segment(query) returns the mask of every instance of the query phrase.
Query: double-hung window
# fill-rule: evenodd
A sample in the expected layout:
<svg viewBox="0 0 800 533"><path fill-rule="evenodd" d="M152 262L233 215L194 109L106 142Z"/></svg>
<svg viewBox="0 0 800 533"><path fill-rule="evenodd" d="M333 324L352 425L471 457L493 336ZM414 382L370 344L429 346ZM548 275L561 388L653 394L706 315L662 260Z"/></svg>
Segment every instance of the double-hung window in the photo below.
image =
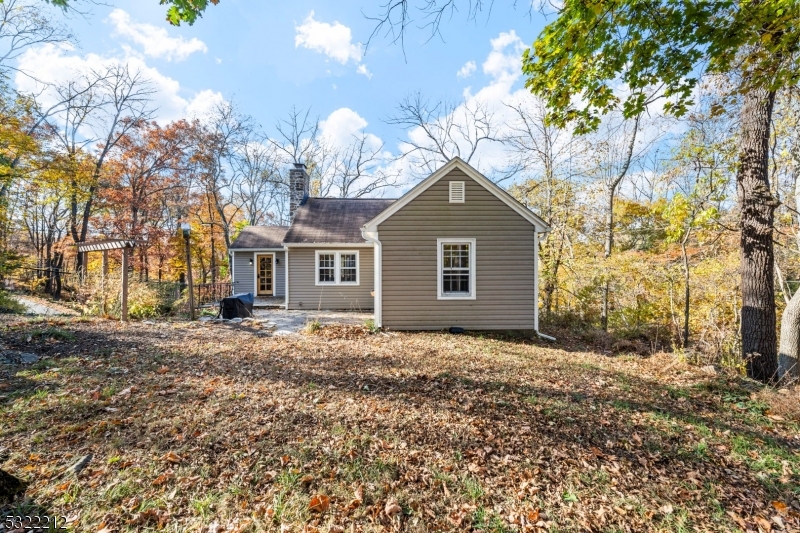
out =
<svg viewBox="0 0 800 533"><path fill-rule="evenodd" d="M438 284L438 299L476 299L475 286L475 239L438 239Z"/></svg>
<svg viewBox="0 0 800 533"><path fill-rule="evenodd" d="M316 259L316 269L315 285L359 285L359 251L317 251L315 255Z"/></svg>

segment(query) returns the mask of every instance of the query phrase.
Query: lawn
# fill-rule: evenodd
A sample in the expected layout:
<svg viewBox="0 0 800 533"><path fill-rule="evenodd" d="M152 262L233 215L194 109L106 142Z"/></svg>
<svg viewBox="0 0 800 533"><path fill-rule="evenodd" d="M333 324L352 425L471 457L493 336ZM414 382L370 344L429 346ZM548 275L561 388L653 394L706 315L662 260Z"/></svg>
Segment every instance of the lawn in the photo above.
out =
<svg viewBox="0 0 800 533"><path fill-rule="evenodd" d="M561 331L561 344L473 334L415 333L370 334L365 327L327 327L303 337L277 337L251 326L175 323L122 325L111 321L71 319L43 321L7 316L0 319L0 348L32 352L45 357L33 366L0 366L0 443L11 455L0 467L30 482L26 500L6 508L3 513L63 515L75 532L172 531L222 532L227 531L604 531L797 531L800 526L800 429L796 417L797 391L768 392L732 374L688 366L672 355L595 354L581 339ZM90 454L92 459L75 475L67 469Z"/></svg>

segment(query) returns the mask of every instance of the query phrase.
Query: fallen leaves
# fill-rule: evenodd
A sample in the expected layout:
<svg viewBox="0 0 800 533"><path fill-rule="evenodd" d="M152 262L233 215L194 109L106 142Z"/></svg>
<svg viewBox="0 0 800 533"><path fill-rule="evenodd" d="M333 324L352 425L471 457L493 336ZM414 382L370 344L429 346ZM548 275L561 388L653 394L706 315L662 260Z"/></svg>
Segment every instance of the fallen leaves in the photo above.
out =
<svg viewBox="0 0 800 533"><path fill-rule="evenodd" d="M182 462L183 460L184 459L174 452L170 451L165 454L162 458L163 461L174 464L178 464Z"/></svg>
<svg viewBox="0 0 800 533"><path fill-rule="evenodd" d="M311 498L308 509L312 512L319 513L323 513L327 511L330 506L330 499L328 496L321 494L317 494Z"/></svg>
<svg viewBox="0 0 800 533"><path fill-rule="evenodd" d="M391 518L398 514L402 513L402 508L399 504L396 499L390 497L387 501L384 507L384 511L387 516Z"/></svg>
<svg viewBox="0 0 800 533"><path fill-rule="evenodd" d="M75 326L82 348L58 363L61 372L12 377L0 414L9 427L2 436L12 450L25 450L7 460L9 465L35 481L28 494L34 499L53 502L53 512L81 510L80 531L172 529L224 533L252 530L260 520L266 530L344 533L367 530L498 531L596 530L669 531L678 519L710 531L798 531L798 506L791 491L798 478L795 438L788 424L768 412L753 415L743 392L731 393L743 407L731 409L720 390L739 391L735 378L720 377L707 388L709 377L683 364L679 372L663 373L664 358L627 359L542 348L528 341L435 334L366 334L357 327L323 327L323 333L296 338L267 338L215 328L213 336L189 323L175 329L92 322ZM51 476L91 451L98 459L76 479L50 481ZM51 392L31 403L26 380ZM46 443L25 430L40 424L48 426ZM713 506L705 489L714 486Z"/></svg>

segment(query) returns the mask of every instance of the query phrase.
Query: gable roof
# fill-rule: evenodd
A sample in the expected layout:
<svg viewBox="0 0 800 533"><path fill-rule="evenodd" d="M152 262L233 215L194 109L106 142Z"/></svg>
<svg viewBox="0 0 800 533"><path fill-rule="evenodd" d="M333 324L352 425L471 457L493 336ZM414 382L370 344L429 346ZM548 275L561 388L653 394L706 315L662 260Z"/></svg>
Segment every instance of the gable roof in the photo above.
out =
<svg viewBox="0 0 800 533"><path fill-rule="evenodd" d="M546 222L519 202L506 191L484 176L473 167L458 157L454 157L446 164L417 185L386 209L379 213L364 225L365 231L370 232L377 231L377 226L401 209L451 171L457 168L478 183L530 223L535 226L538 232L549 232L551 229Z"/></svg>
<svg viewBox="0 0 800 533"><path fill-rule="evenodd" d="M282 241L286 244L335 243L361 243L365 241L361 233L362 226L396 201L392 199L371 199L309 198L297 209L292 225Z"/></svg>
<svg viewBox="0 0 800 533"><path fill-rule="evenodd" d="M242 229L240 233L230 247L231 250L242 249L258 249L283 248L283 240L289 228L288 226L247 226Z"/></svg>

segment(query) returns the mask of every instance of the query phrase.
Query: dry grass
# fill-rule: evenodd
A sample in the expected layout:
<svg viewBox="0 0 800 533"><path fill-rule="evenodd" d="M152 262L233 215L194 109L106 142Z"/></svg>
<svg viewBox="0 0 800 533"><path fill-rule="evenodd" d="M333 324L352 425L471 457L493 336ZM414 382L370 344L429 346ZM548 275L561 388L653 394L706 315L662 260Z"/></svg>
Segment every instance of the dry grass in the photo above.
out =
<svg viewBox="0 0 800 533"><path fill-rule="evenodd" d="M28 499L5 511L49 512L70 517L73 531L365 531L737 531L798 530L800 429L793 414L769 405L772 397L734 375L710 375L677 362L672 356L599 355L570 340L565 347L492 336L421 333L372 335L363 327L326 327L302 338L274 337L253 327L193 324L123 325L108 321L61 320L35 324L21 318L6 318L0 337L6 347L47 356L34 367L0 367L0 439L12 456L2 467L30 481ZM77 476L61 473L79 458L92 453L94 459ZM30 335L31 331L61 331L52 335Z"/></svg>

